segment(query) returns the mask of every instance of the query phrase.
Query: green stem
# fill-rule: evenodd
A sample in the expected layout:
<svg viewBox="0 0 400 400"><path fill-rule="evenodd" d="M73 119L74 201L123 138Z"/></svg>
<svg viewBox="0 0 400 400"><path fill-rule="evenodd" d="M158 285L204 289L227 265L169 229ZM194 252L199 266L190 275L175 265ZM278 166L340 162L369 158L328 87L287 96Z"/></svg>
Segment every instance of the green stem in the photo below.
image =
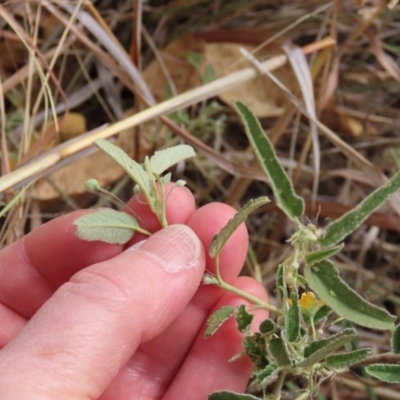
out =
<svg viewBox="0 0 400 400"><path fill-rule="evenodd" d="M285 376L286 378L286 373L282 371L278 373L278 379L277 379L273 394L273 399L276 400L280 400L281 398L281 394L284 382Z"/></svg>
<svg viewBox="0 0 400 400"><path fill-rule="evenodd" d="M231 292L239 296L248 300L254 304L262 308L266 309L279 315L283 315L283 312L277 308L267 303L248 293L226 283L222 278L220 273L219 258L219 254L215 259L215 265L217 282L215 284L223 289Z"/></svg>
<svg viewBox="0 0 400 400"><path fill-rule="evenodd" d="M217 285L223 289L231 292L243 298L248 300L254 304L259 306L262 308L266 309L279 315L283 315L283 312L279 309L272 305L267 303L248 293L228 284L224 281L222 279L218 279L218 284ZM218 274L217 277L218 278Z"/></svg>
<svg viewBox="0 0 400 400"><path fill-rule="evenodd" d="M310 318L310 323L312 331L313 340L315 341L316 339L316 334L314 322L314 318L312 318L314 317Z"/></svg>
<svg viewBox="0 0 400 400"><path fill-rule="evenodd" d="M137 232L142 233L148 236L151 236L152 234L152 233L146 230L139 227L135 227L133 230Z"/></svg>

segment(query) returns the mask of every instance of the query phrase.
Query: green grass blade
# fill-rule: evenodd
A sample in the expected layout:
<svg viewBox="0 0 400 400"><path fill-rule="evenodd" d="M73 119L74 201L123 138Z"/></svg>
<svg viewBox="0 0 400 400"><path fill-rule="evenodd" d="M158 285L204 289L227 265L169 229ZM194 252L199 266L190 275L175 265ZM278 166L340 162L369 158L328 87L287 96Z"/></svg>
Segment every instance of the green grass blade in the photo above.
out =
<svg viewBox="0 0 400 400"><path fill-rule="evenodd" d="M400 189L400 172L398 172L385 184L377 189L368 196L356 207L328 225L325 230L320 242L323 247L333 246L342 240L359 226L377 209L395 193Z"/></svg>
<svg viewBox="0 0 400 400"><path fill-rule="evenodd" d="M337 270L333 264L329 260L325 260L310 266L306 266L304 275L307 280L309 285L327 305L339 315L359 325L369 328L381 330L393 329L396 317L390 314L385 310L378 307L368 302L352 289L341 279Z"/></svg>
<svg viewBox="0 0 400 400"><path fill-rule="evenodd" d="M267 176L271 185L277 204L291 220L295 220L303 215L304 211L304 203L303 199L296 195L291 182L287 174L279 162L272 144L264 132L258 120L250 110L244 103L237 101L235 104L237 110L243 121L247 135L259 161Z"/></svg>
<svg viewBox="0 0 400 400"><path fill-rule="evenodd" d="M18 202L22 197L22 196L25 192L35 181L33 181L24 187L8 202L0 212L0 218L4 216L12 207L18 203Z"/></svg>

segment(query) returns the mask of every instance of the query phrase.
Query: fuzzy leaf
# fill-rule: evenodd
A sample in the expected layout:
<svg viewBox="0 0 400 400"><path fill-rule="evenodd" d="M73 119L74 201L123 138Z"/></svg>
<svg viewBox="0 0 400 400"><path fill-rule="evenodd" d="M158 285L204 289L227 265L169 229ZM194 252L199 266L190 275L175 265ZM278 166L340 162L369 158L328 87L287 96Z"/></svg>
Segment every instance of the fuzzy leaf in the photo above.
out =
<svg viewBox="0 0 400 400"><path fill-rule="evenodd" d="M291 182L287 174L281 165L277 157L272 144L269 139L265 134L261 126L259 121L247 106L240 101L236 101L235 106L244 124L247 135L261 165L268 178L275 197L276 203L292 221L303 215L304 211L304 203L303 199L296 195Z"/></svg>
<svg viewBox="0 0 400 400"><path fill-rule="evenodd" d="M275 357L276 361L279 366L286 366L291 365L291 360L287 346L285 340L281 337L279 338L274 338L270 340L269 345L269 349L271 354ZM281 334L281 336L285 335L284 330Z"/></svg>
<svg viewBox="0 0 400 400"><path fill-rule="evenodd" d="M150 163L151 171L156 174L160 175L167 170L167 169L181 161L191 157L194 157L195 155L194 149L188 145L178 145L160 151L156 151L150 159Z"/></svg>
<svg viewBox="0 0 400 400"><path fill-rule="evenodd" d="M229 238L242 222L246 220L249 214L261 206L269 202L269 199L266 197L261 197L257 199L252 199L243 207L238 211L235 215L221 230L218 234L214 236L211 242L209 252L210 256L214 258L219 254Z"/></svg>
<svg viewBox="0 0 400 400"><path fill-rule="evenodd" d="M319 250L306 254L305 259L306 263L311 266L312 265L316 263L324 260L332 256L337 253L342 249L344 245L340 244L341 245L330 247L325 249Z"/></svg>
<svg viewBox="0 0 400 400"><path fill-rule="evenodd" d="M204 339L214 334L221 327L223 323L233 315L236 309L230 306L223 306L218 310L211 315L207 321L207 328L204 335Z"/></svg>
<svg viewBox="0 0 400 400"><path fill-rule="evenodd" d="M259 331L264 335L274 331L275 327L275 323L270 319L266 319L260 324Z"/></svg>
<svg viewBox="0 0 400 400"><path fill-rule="evenodd" d="M342 240L351 233L358 227L378 208L391 197L394 193L398 191L400 187L400 172L398 172L386 183L377 189L364 199L361 203L338 219L329 224L326 228L320 242L323 247L333 246Z"/></svg>
<svg viewBox="0 0 400 400"><path fill-rule="evenodd" d="M326 305L321 306L314 317L314 324L316 324L320 321L327 317L328 315L332 313L332 309L328 306Z"/></svg>
<svg viewBox="0 0 400 400"><path fill-rule="evenodd" d="M232 392L226 391L222 391L220 392L215 392L208 396L208 400L259 400L259 398L251 395L249 394L240 394Z"/></svg>
<svg viewBox="0 0 400 400"><path fill-rule="evenodd" d="M330 355L350 341L358 337L356 333L353 329L345 329L345 330L335 335L330 336L329 338L314 342L307 346L305 350L305 357L307 357L295 366L302 367L310 367Z"/></svg>
<svg viewBox="0 0 400 400"><path fill-rule="evenodd" d="M367 348L363 349L360 349L353 351L345 353L335 354L331 355L326 358L326 366L330 368L337 369L347 368L365 359L369 355L370 355L373 349Z"/></svg>
<svg viewBox="0 0 400 400"><path fill-rule="evenodd" d="M292 304L288 309L285 314L286 337L289 342L294 342L298 339L300 332L300 311L298 301L299 300L297 290L293 290L291 296L291 300Z"/></svg>
<svg viewBox="0 0 400 400"><path fill-rule="evenodd" d="M282 306L284 311L286 310L287 306L287 300L288 296L287 289L284 279L285 272L285 268L283 264L279 264L278 267L276 278L276 284L279 297Z"/></svg>
<svg viewBox="0 0 400 400"><path fill-rule="evenodd" d="M149 194L151 190L152 184L151 180L147 173L140 164L133 160L122 150L116 146L112 144L106 140L102 139L99 139L94 142L94 144L116 161L138 185L142 193L146 196L147 200L151 202L150 206L154 204L154 200L150 198Z"/></svg>
<svg viewBox="0 0 400 400"><path fill-rule="evenodd" d="M245 336L242 344L245 349L247 354L254 365L258 369L264 369L269 363L265 356L266 354L266 343L264 337L259 333L257 332L252 335Z"/></svg>
<svg viewBox="0 0 400 400"><path fill-rule="evenodd" d="M275 363L271 363L263 370L256 374L258 384L259 383L260 383L267 378L273 376L271 375L275 375L278 370L278 365Z"/></svg>
<svg viewBox="0 0 400 400"><path fill-rule="evenodd" d="M81 239L89 241L100 241L113 244L124 244L132 238L139 227L137 220L129 214L109 209L111 210L103 210L88 214L81 217L74 221L74 225L77 226L76 235Z"/></svg>
<svg viewBox="0 0 400 400"><path fill-rule="evenodd" d="M396 317L391 315L386 311L366 301L352 289L341 279L337 270L330 261L326 260L318 263L311 267L306 266L304 275L313 291L315 291L322 300L339 315L359 325L369 328L382 330L393 329Z"/></svg>
<svg viewBox="0 0 400 400"><path fill-rule="evenodd" d="M400 364L373 364L367 367L366 366L366 371L371 375L376 378L382 381L390 383L400 383Z"/></svg>
<svg viewBox="0 0 400 400"><path fill-rule="evenodd" d="M395 329L394 330L391 340L391 344L392 350L394 354L400 354L400 325L397 325Z"/></svg>
<svg viewBox="0 0 400 400"><path fill-rule="evenodd" d="M244 332L248 331L250 327L253 320L254 316L253 314L248 313L244 305L240 305L237 309L236 318L235 316L236 320L237 327L240 332Z"/></svg>

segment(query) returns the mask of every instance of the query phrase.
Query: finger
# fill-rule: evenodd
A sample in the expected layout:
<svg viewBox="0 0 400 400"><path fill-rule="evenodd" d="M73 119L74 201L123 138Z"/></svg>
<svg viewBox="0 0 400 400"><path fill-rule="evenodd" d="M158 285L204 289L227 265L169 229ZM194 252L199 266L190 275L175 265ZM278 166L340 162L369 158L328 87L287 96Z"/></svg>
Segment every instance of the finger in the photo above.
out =
<svg viewBox="0 0 400 400"><path fill-rule="evenodd" d="M28 318L32 316L37 310L53 293L55 288L67 280L77 271L89 265L114 256L120 252L123 247L97 242L85 242L76 237L73 221L86 213L79 211L74 213L58 218L42 226L21 240L6 248L0 252L0 302L14 311Z"/></svg>
<svg viewBox="0 0 400 400"><path fill-rule="evenodd" d="M167 220L169 225L178 224L186 224L187 220L195 212L195 203L194 198L190 190L185 187L176 187L172 182L165 187L166 211ZM143 195L138 196L133 196L124 208L125 212L132 214L138 219L141 227L151 232L155 232L162 228L156 215L152 212ZM146 238L146 236L142 234L136 234L131 241L127 243L125 247L128 247Z"/></svg>
<svg viewBox="0 0 400 400"><path fill-rule="evenodd" d="M21 240L8 247L0 252L0 303L25 317L30 318L50 297L56 288L68 281L73 274L90 265L110 259L122 251L122 245L112 245L100 242L90 242L79 239L75 234L76 227L72 223L81 216L85 215L88 211L78 211L53 220L34 231ZM186 188L174 188L169 195L166 208L167 220L173 223L185 223L194 209L194 198ZM145 222L151 218L150 225L154 223L149 208L132 200L128 204L136 213L145 212L141 219Z"/></svg>
<svg viewBox="0 0 400 400"><path fill-rule="evenodd" d="M0 305L0 319L1 323L0 336L0 349L4 347L16 334L20 332L25 325L27 321L27 319L23 317L11 310L7 307L1 304Z"/></svg>
<svg viewBox="0 0 400 400"><path fill-rule="evenodd" d="M203 274L205 261L203 247L194 232L184 225L174 225L154 234L138 248L129 249L111 260L87 268L77 273L70 282L62 286L30 321L19 335L0 352L0 399L31 399L34 392L39 399L88 398L98 398L140 344L149 340L164 330L185 307L195 292Z"/></svg>
<svg viewBox="0 0 400 400"><path fill-rule="evenodd" d="M242 344L243 334L238 331L234 318L230 318L212 337L204 339L205 324L202 328L184 363L165 396L163 400L186 398L193 400L203 400L213 392L223 390L244 392L253 368L247 355L229 363L230 359L244 350ZM250 278L240 276L233 285L257 297L262 300L267 301L267 296L265 290L261 284ZM210 316L223 306L228 305L235 307L241 304L248 304L248 302L231 293L226 292L211 311ZM264 310L256 310L252 327L257 328L262 321L268 317L268 312Z"/></svg>
<svg viewBox="0 0 400 400"><path fill-rule="evenodd" d="M162 335L140 347L121 372L103 396L101 400L110 400L122 398L134 388L139 391L143 399L160 398L174 378L210 312L212 308L225 292L218 288L202 285L184 311ZM237 212L231 207L218 203L213 203L205 206L196 211L189 219L187 223L201 240L206 252L213 237ZM228 241L221 254L221 273L231 283L235 280L243 265L247 250L248 236L245 226L241 225ZM207 256L207 270L214 271L214 261Z"/></svg>

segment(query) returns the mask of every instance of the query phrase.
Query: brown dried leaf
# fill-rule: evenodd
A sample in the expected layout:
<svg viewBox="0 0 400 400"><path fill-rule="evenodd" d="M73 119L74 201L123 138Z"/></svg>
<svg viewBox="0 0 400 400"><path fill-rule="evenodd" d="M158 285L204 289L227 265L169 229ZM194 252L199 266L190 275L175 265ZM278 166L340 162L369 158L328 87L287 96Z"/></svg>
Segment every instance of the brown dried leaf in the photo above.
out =
<svg viewBox="0 0 400 400"><path fill-rule="evenodd" d="M195 68L188 60L186 55L189 51L203 54L204 48L203 42L197 40L191 35L185 35L167 45L159 54L173 82L178 94L200 85L201 78L198 72ZM147 83L151 91L158 102L165 100L166 89L168 88L168 81L165 72L158 61L155 59L143 70L143 78Z"/></svg>
<svg viewBox="0 0 400 400"><path fill-rule="evenodd" d="M102 187L106 186L120 179L125 175L125 171L111 158L100 150L90 154L67 165L52 173L49 178L60 192L66 193L70 196L75 196L86 192L85 186L85 182L91 178L97 179ZM141 134L140 138L139 149L135 153L135 129L131 128L121 132L114 144L124 150L128 155L132 156L137 152L138 161L142 161L145 155L151 154L154 150L154 146L158 145L157 138L154 134L154 130L150 126L154 122L150 122L146 124L146 131ZM51 200L60 198L59 192L45 180L41 180L34 186L32 197L39 200ZM133 110L126 111L126 115L133 115Z"/></svg>
<svg viewBox="0 0 400 400"><path fill-rule="evenodd" d="M285 96L267 76L261 76L243 85L220 94L218 97L227 104L232 105L232 102L239 99L245 103L257 117L268 117L281 115L288 102ZM208 43L205 47L205 56L209 64L213 66L217 76L220 78L235 71L248 67L253 65L248 61L243 59L240 48L244 48L250 52L253 50L253 47L229 43ZM276 76L288 86L292 88L295 83L295 79L289 66L284 66L274 72ZM244 60L238 64L238 60ZM235 62L235 67L231 67Z"/></svg>

